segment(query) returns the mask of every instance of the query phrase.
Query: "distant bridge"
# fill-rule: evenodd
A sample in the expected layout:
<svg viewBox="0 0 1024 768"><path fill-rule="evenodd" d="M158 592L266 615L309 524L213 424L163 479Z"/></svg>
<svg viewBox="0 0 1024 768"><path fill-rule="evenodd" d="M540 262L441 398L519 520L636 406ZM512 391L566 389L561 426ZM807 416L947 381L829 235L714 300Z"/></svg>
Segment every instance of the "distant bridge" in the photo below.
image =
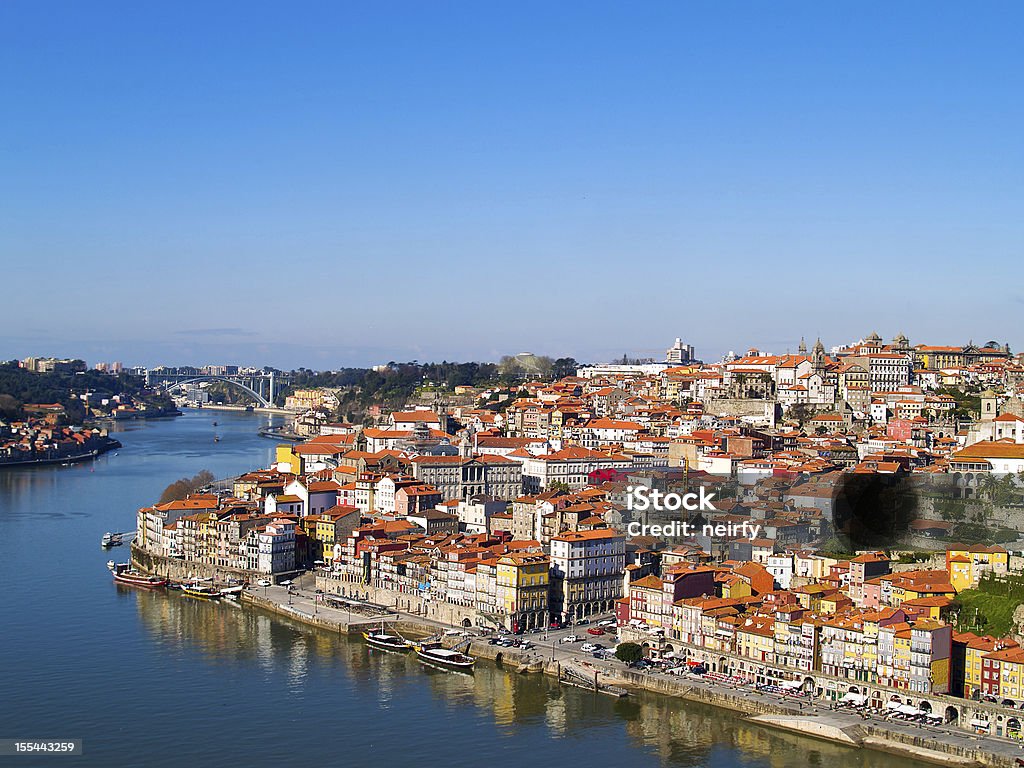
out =
<svg viewBox="0 0 1024 768"><path fill-rule="evenodd" d="M209 375L197 374L170 374L147 370L146 381L147 385L161 387L168 393L181 390L193 383L215 381L226 383L249 394L264 408L272 407L275 395L275 373Z"/></svg>

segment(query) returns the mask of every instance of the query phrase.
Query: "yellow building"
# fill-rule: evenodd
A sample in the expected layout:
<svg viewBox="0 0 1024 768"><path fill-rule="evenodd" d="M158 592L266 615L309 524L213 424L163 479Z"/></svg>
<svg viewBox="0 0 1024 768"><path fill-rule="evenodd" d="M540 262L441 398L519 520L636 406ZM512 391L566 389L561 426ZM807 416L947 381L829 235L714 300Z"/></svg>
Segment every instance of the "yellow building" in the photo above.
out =
<svg viewBox="0 0 1024 768"><path fill-rule="evenodd" d="M739 577L733 574L727 574L720 578L721 597L733 599L748 597L752 596L752 591L750 583Z"/></svg>
<svg viewBox="0 0 1024 768"><path fill-rule="evenodd" d="M971 699L975 692L982 692L982 675L983 657L992 652L1003 648L1018 647L1016 642L1008 638L1000 639L989 635L981 636L966 632L954 636L954 640L957 645L962 645L964 649L963 683L962 696L967 699ZM953 688L954 692L959 693L959 682Z"/></svg>
<svg viewBox="0 0 1024 768"><path fill-rule="evenodd" d="M905 600L915 600L919 598L938 596L955 597L956 591L949 581L948 572L941 570L917 570L886 575L881 577L881 584L882 602L893 607L899 607Z"/></svg>
<svg viewBox="0 0 1024 768"><path fill-rule="evenodd" d="M962 555L955 555L951 556L947 552L947 570L951 585L959 592L972 587L974 583L974 569L970 559Z"/></svg>
<svg viewBox="0 0 1024 768"><path fill-rule="evenodd" d="M1009 700L1016 704L1024 700L1024 648L1015 647L998 648L982 656L982 678L981 691L983 695L993 696L1000 700ZM1018 720L1015 729L1016 733L1007 733L1007 736L1020 737L1020 721Z"/></svg>
<svg viewBox="0 0 1024 768"><path fill-rule="evenodd" d="M357 507L337 505L319 515L308 515L300 519L300 524L307 535L315 544L314 559L326 562L334 559L336 545L344 546L351 532L360 524L361 515Z"/></svg>
<svg viewBox="0 0 1024 768"><path fill-rule="evenodd" d="M752 616L744 619L736 629L736 649L738 654L759 662L773 664L775 660L774 648L775 644L774 619L772 617Z"/></svg>
<svg viewBox="0 0 1024 768"><path fill-rule="evenodd" d="M977 544L969 547L965 545L951 545L946 552L946 564L950 582L957 591L977 586L980 580L986 575L1005 576L1009 570L1009 553L999 545L986 546Z"/></svg>
<svg viewBox="0 0 1024 768"><path fill-rule="evenodd" d="M506 554L496 561L496 591L497 609L508 618L511 630L518 631L545 626L547 620L550 561L549 556L541 553Z"/></svg>
<svg viewBox="0 0 1024 768"><path fill-rule="evenodd" d="M296 453L291 444L278 444L276 448L275 460L279 471L298 475L305 474L303 457Z"/></svg>

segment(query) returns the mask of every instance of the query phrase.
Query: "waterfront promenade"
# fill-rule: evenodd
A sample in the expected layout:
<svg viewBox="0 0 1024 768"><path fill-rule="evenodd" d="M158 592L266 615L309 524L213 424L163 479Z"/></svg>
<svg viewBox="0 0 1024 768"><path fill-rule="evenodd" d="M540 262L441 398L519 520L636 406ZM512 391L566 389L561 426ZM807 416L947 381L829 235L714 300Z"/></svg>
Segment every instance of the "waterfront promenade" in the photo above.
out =
<svg viewBox="0 0 1024 768"><path fill-rule="evenodd" d="M473 639L469 651L472 655L501 662L515 670L529 667L562 679L562 670L574 670L576 681L595 676L601 686L613 685L697 701L746 714L750 722L794 732L855 748L867 748L911 757L933 763L951 765L982 765L1011 768L1024 753L1019 743L1002 737L982 736L948 726L890 720L878 714L860 715L813 699L762 692L746 686L717 682L709 678L691 675L675 676L651 671L641 672L628 669L616 659L600 660L580 650L579 643L561 642L567 635L585 633L582 627L525 635L535 646L527 652L488 644L487 639ZM321 629L352 635L384 621L411 635L422 636L459 628L422 616L349 600L351 608L333 607L321 601L325 596L316 594L312 573L296 580L291 590L283 586L255 587L246 592L245 601L258 607Z"/></svg>

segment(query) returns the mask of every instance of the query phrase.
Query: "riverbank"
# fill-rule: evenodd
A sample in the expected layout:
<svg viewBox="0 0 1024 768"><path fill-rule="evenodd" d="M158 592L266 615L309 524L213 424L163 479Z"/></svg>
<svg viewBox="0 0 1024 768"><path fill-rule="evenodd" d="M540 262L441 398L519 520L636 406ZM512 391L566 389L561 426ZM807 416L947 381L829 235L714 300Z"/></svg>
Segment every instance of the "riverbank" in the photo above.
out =
<svg viewBox="0 0 1024 768"><path fill-rule="evenodd" d="M942 765L981 765L996 768L1013 768L1020 749L1008 740L976 736L966 732L946 732L931 728L918 728L915 733L901 733L884 721L874 718L863 720L855 714L830 709L806 700L779 698L751 690L718 684L699 678L658 675L621 668L617 663L605 664L592 659L588 654L578 658L578 649L540 640L528 651L494 645L478 638L470 640L468 652L477 658L489 660L513 673L540 672L567 684L607 692L614 686L713 706L743 715L751 724L801 735L855 749L868 749ZM356 635L384 621L405 635L422 637L461 627L380 606L349 599L332 606L322 602L325 597L300 586L299 591L273 586L243 592L242 603L254 610L264 611L312 628L343 635ZM454 637L452 643L463 641L463 637Z"/></svg>
<svg viewBox="0 0 1024 768"><path fill-rule="evenodd" d="M182 411L176 408L171 409L163 409L159 410L153 409L134 411L130 413L121 413L97 417L92 420L99 423L118 423L128 421L179 417L183 415Z"/></svg>
<svg viewBox="0 0 1024 768"><path fill-rule="evenodd" d="M283 427L264 427L258 430L259 436L272 439L294 442L298 442L307 439L299 435L287 430Z"/></svg>
<svg viewBox="0 0 1024 768"><path fill-rule="evenodd" d="M124 447L117 439L105 438L108 442L79 454L60 456L43 457L26 460L12 461L0 461L0 470L5 469L24 468L28 467L79 463L93 459L103 454Z"/></svg>
<svg viewBox="0 0 1024 768"><path fill-rule="evenodd" d="M1014 768L1016 755L1012 750L997 753L982 746L979 738L964 734L964 744L944 743L929 733L909 737L874 722L866 723L844 713L824 709L811 713L805 703L794 700L774 700L739 689L709 685L699 681L652 675L628 670L600 669L591 661L567 660L562 648L553 649L549 659L546 645L526 651L490 644L485 640L473 639L466 652L479 659L486 659L513 673L539 672L576 687L602 692L617 687L713 706L744 715L749 722L768 728L781 730L855 749L869 749L939 765ZM311 627L348 635L358 635L384 621L403 634L422 637L455 627L427 619L394 612L380 616L338 616L339 610L317 605L314 598L312 611L303 597L278 588L263 597L246 592L243 601L254 608L292 619ZM463 639L457 637L449 645Z"/></svg>
<svg viewBox="0 0 1024 768"><path fill-rule="evenodd" d="M283 408L271 407L264 407L233 405L204 404L201 406L184 406L186 410L202 410L248 412L260 414L285 415L294 416L296 412L287 410Z"/></svg>

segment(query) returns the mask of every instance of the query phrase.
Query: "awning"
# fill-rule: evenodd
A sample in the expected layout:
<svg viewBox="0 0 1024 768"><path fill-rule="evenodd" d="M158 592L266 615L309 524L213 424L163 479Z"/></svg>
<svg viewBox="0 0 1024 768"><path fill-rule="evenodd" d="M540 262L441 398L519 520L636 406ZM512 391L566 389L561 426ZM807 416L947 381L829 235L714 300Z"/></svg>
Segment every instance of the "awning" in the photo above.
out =
<svg viewBox="0 0 1024 768"><path fill-rule="evenodd" d="M989 722L975 717L970 722L971 725L977 727L982 727L986 728L989 727Z"/></svg>
<svg viewBox="0 0 1024 768"><path fill-rule="evenodd" d="M923 712L912 705L904 704L899 707L898 711L903 714L908 715L916 716L917 715L923 714Z"/></svg>
<svg viewBox="0 0 1024 768"><path fill-rule="evenodd" d="M798 688L803 684L799 681L783 681L780 683L780 687L788 689L794 689Z"/></svg>
<svg viewBox="0 0 1024 768"><path fill-rule="evenodd" d="M890 700L886 705L886 708L890 710L896 710L900 709L903 705L899 702Z"/></svg>
<svg viewBox="0 0 1024 768"><path fill-rule="evenodd" d="M848 692L840 701L858 705L863 704L865 700L864 696L860 694L852 692Z"/></svg>

